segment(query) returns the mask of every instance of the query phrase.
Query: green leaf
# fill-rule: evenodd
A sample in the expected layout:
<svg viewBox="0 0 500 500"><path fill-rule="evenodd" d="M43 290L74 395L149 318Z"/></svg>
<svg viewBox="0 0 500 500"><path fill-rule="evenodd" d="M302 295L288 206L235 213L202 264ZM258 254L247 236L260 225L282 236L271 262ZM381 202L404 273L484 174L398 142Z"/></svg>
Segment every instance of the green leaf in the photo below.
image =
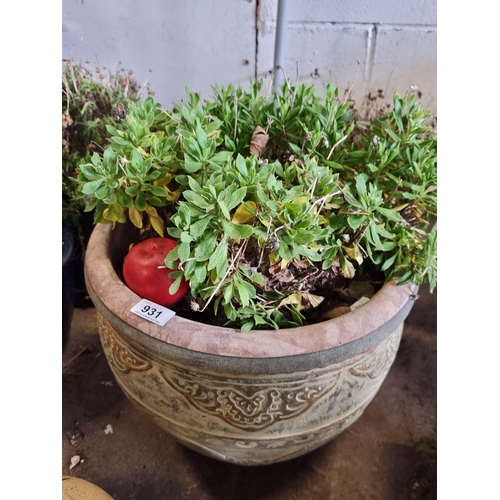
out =
<svg viewBox="0 0 500 500"><path fill-rule="evenodd" d="M207 140L207 136L205 132L201 126L199 125L197 125L196 130L196 134L197 140L201 147L202 148L204 148L206 144Z"/></svg>
<svg viewBox="0 0 500 500"><path fill-rule="evenodd" d="M349 225L352 229L357 230L361 225L365 218L365 216L350 216L346 219Z"/></svg>
<svg viewBox="0 0 500 500"><path fill-rule="evenodd" d="M145 211L147 206L146 198L143 192L139 191L135 199L135 204L136 208L140 211Z"/></svg>
<svg viewBox="0 0 500 500"><path fill-rule="evenodd" d="M120 204L124 206L125 207L129 207L133 204L133 200L131 196L130 196L124 191L120 189L115 189L115 193Z"/></svg>
<svg viewBox="0 0 500 500"><path fill-rule="evenodd" d="M165 264L167 268L172 269L176 269L178 266L176 260L177 262L179 258L178 251L178 246L176 246L168 253L165 259Z"/></svg>
<svg viewBox="0 0 500 500"><path fill-rule="evenodd" d="M368 228L368 234L370 234L371 238L372 241L377 250L383 250L383 246L379 237L379 236L376 225L373 223L371 223Z"/></svg>
<svg viewBox="0 0 500 500"><path fill-rule="evenodd" d="M190 234L196 239L200 237L205 231L208 225L211 221L213 217L207 216L203 218L192 224L191 225L189 229Z"/></svg>
<svg viewBox="0 0 500 500"><path fill-rule="evenodd" d="M397 222L403 220L403 217L397 212L393 210L384 208L382 207L375 207L376 212L377 211L389 219Z"/></svg>
<svg viewBox="0 0 500 500"><path fill-rule="evenodd" d="M204 198L203 198L198 194L193 191L184 191L183 194L184 198L188 201L192 203L197 207L201 209L205 209L210 206L209 205Z"/></svg>
<svg viewBox="0 0 500 500"><path fill-rule="evenodd" d="M366 179L364 174L359 174L355 177L356 183L356 189L359 195L363 197L366 196Z"/></svg>
<svg viewBox="0 0 500 500"><path fill-rule="evenodd" d="M205 236L202 240L198 242L195 248L195 257L197 261L205 261L209 259L213 254L216 247L216 235L212 233Z"/></svg>
<svg viewBox="0 0 500 500"><path fill-rule="evenodd" d="M209 163L214 163L218 165L224 165L230 161L231 157L231 153L227 151L219 151L214 155L209 158Z"/></svg>
<svg viewBox="0 0 500 500"><path fill-rule="evenodd" d="M243 306L244 307L248 306L250 303L250 298L247 290L240 280L235 283L236 287L236 291L239 297L240 302Z"/></svg>
<svg viewBox="0 0 500 500"><path fill-rule="evenodd" d="M206 267L205 263L197 262L196 265L195 272L195 276L198 281L198 282L203 283L205 280L207 275L206 271Z"/></svg>
<svg viewBox="0 0 500 500"><path fill-rule="evenodd" d="M156 196L153 196L148 194L147 197L147 202L156 207L160 207L164 206L164 201Z"/></svg>
<svg viewBox="0 0 500 500"><path fill-rule="evenodd" d="M203 164L201 162L193 160L189 155L185 155L184 162L184 167L186 171L190 173L194 173L200 170Z"/></svg>
<svg viewBox="0 0 500 500"><path fill-rule="evenodd" d="M227 207L229 211L233 210L234 208L242 203L245 197L247 192L247 188L245 187L241 187L234 192L227 201Z"/></svg>
<svg viewBox="0 0 500 500"><path fill-rule="evenodd" d="M107 132L111 135L120 135L120 133L117 128L113 126L108 124L106 127Z"/></svg>
<svg viewBox="0 0 500 500"><path fill-rule="evenodd" d="M129 142L129 141L119 136L114 136L112 137L111 138L111 142L119 146L126 146L132 143Z"/></svg>
<svg viewBox="0 0 500 500"><path fill-rule="evenodd" d="M252 226L247 225L237 224L227 221L223 219L222 224L225 232L230 238L235 239L245 239L249 237L253 232Z"/></svg>
<svg viewBox="0 0 500 500"><path fill-rule="evenodd" d="M168 194L167 190L163 187L154 185L149 185L150 192L155 196L162 198L166 198L167 194Z"/></svg>
<svg viewBox="0 0 500 500"><path fill-rule="evenodd" d="M173 295L179 290L183 277L181 273L170 286L169 289L169 294Z"/></svg>
<svg viewBox="0 0 500 500"><path fill-rule="evenodd" d="M398 136L390 127L387 123L382 123L383 128L384 128L387 133L395 142L399 143L402 140Z"/></svg>
<svg viewBox="0 0 500 500"><path fill-rule="evenodd" d="M278 254L282 259L287 260L291 260L292 256L292 254L290 250L286 244L282 243L281 243L278 250Z"/></svg>
<svg viewBox="0 0 500 500"><path fill-rule="evenodd" d="M141 186L139 184L135 184L126 188L125 191L128 194L132 196L135 196L139 191Z"/></svg>
<svg viewBox="0 0 500 500"><path fill-rule="evenodd" d="M93 166L89 164L84 164L78 166L77 170L83 174L87 179L91 180L95 180L101 177L101 175L97 173Z"/></svg>
<svg viewBox="0 0 500 500"><path fill-rule="evenodd" d="M252 330L254 326L254 322L253 320L249 320L242 324L241 328L240 329L241 333L244 333Z"/></svg>
<svg viewBox="0 0 500 500"><path fill-rule="evenodd" d="M85 194L89 195L93 195L98 189L102 184L104 182L104 178L100 178L100 179L93 181L87 183L83 185L82 192Z"/></svg>
<svg viewBox="0 0 500 500"><path fill-rule="evenodd" d="M188 242L181 242L178 246L178 256L181 263L184 263L188 258L189 260L190 252L190 246Z"/></svg>
<svg viewBox="0 0 500 500"><path fill-rule="evenodd" d="M395 254L389 258L385 260L381 268L381 271L385 271L391 267L395 261L397 256L397 254Z"/></svg>
<svg viewBox="0 0 500 500"><path fill-rule="evenodd" d="M245 160L241 154L238 154L235 163L237 169L240 173L242 175L245 177L248 177L248 169L247 169Z"/></svg>
<svg viewBox="0 0 500 500"><path fill-rule="evenodd" d="M314 262L318 262L322 260L320 255L315 251L310 248L309 248L304 245L297 245L296 249L300 255L302 255L306 257L310 260Z"/></svg>
<svg viewBox="0 0 500 500"><path fill-rule="evenodd" d="M208 268L209 271L213 269L221 267L221 263L227 263L228 244L228 240L227 236L224 236L217 246L215 250L209 259ZM220 278L223 276L219 276Z"/></svg>
<svg viewBox="0 0 500 500"><path fill-rule="evenodd" d="M199 145L195 139L189 137L184 139L184 146L188 154L196 160L201 162L203 158L201 152Z"/></svg>
<svg viewBox="0 0 500 500"><path fill-rule="evenodd" d="M230 214L229 210L225 202L221 200L218 201L219 208L220 208L222 213L226 219L230 220L231 217Z"/></svg>
<svg viewBox="0 0 500 500"><path fill-rule="evenodd" d="M298 231L296 235L293 239L294 243L297 244L302 245L306 245L310 243L315 240L315 235L311 233L304 231Z"/></svg>

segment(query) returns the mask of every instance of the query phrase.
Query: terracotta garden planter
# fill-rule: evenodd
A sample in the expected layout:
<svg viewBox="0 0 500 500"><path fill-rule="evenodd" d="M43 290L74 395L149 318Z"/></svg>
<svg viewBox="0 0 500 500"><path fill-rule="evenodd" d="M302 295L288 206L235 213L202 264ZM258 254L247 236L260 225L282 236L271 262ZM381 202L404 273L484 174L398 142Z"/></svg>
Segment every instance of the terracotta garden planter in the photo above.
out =
<svg viewBox="0 0 500 500"><path fill-rule="evenodd" d="M341 317L301 328L241 333L235 329L215 327L174 316L165 326L156 326L129 311L141 298L127 288L118 275L130 240L127 227L119 224L113 231L109 225L97 225L88 244L85 268L88 291L97 311L100 336L107 359L119 385L130 400L181 443L201 453L225 461L245 465L262 465L287 460L304 454L328 442L359 418L380 387L395 358L402 334L403 322L411 310L416 286L387 284L364 305Z"/></svg>

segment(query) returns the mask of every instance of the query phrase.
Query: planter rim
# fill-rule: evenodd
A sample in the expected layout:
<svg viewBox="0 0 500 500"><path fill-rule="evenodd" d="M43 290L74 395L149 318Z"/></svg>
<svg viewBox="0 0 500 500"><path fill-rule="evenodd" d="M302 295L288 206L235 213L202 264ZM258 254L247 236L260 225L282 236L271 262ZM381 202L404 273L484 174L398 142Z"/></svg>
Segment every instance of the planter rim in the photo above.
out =
<svg viewBox="0 0 500 500"><path fill-rule="evenodd" d="M86 281L91 295L95 294L107 309L126 323L147 336L172 346L211 355L240 358L275 358L318 353L356 341L381 329L387 329L396 317L407 316L418 288L412 284L398 286L394 281L387 283L367 302L356 309L337 318L314 324L301 327L276 330L262 330L243 333L236 329L214 326L186 319L176 315L163 326L156 325L129 311L142 299L124 284L114 270L110 257L109 243L112 232L112 226L107 224L97 224L93 231L86 251L85 264Z"/></svg>

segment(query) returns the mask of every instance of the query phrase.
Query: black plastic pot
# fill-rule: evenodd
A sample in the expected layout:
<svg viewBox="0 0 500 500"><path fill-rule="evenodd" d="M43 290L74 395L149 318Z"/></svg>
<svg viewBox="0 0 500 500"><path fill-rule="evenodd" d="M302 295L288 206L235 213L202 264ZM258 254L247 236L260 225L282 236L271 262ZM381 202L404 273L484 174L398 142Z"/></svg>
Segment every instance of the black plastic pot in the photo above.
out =
<svg viewBox="0 0 500 500"><path fill-rule="evenodd" d="M66 347L69 338L69 334L74 308L74 296L73 292L74 286L74 270L72 264L73 257L75 252L75 240L73 232L70 228L63 224L62 229L62 350Z"/></svg>

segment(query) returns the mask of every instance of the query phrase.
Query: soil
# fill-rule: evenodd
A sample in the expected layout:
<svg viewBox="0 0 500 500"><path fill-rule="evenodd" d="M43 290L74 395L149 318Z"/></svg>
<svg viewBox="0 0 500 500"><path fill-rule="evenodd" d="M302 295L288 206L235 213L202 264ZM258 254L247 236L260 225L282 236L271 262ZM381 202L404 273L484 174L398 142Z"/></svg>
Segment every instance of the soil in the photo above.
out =
<svg viewBox="0 0 500 500"><path fill-rule="evenodd" d="M353 279L347 279L342 274L340 265L338 261L328 270L321 270L321 263L317 266L309 265L305 260L301 261L293 259L284 270L280 269L279 263L275 266L271 266L262 273L266 280L266 290L290 293L300 292L316 296L322 301L316 306L306 304L301 312L306 318L304 325L313 324L339 316L350 311L351 306L364 297L369 298L379 291L385 282L383 273L377 271L371 262L365 260L361 274L357 272ZM199 297L195 298L188 293L181 302L169 308L175 311L178 316L195 321L216 326L227 326L228 320L220 306L216 315L212 306L204 309L205 303ZM135 241L136 243L145 239L158 236L150 229L142 233ZM115 260L122 263L127 250L117 250L121 257ZM124 282L121 266L116 266L115 270L120 278ZM117 229L126 231L122 224ZM285 308L280 308L281 312L286 313ZM167 212L164 216L169 221Z"/></svg>
<svg viewBox="0 0 500 500"><path fill-rule="evenodd" d="M350 311L352 305L364 297L370 298L384 285L383 274L377 273L373 268L363 274L352 279L347 279L338 274L334 276L323 273L323 280L320 274L310 273L317 281L314 287L310 288L310 293L323 299L321 303L315 307L311 306L307 309L302 311L306 319L305 324L313 324L337 317ZM194 311L192 307L193 297L188 294L181 302L172 308L179 316L187 319L217 326L224 326L228 321L220 309L218 316L214 314L213 309L209 307L205 311L201 312L204 304L200 299L197 303L200 310ZM302 275L302 281L306 278Z"/></svg>

